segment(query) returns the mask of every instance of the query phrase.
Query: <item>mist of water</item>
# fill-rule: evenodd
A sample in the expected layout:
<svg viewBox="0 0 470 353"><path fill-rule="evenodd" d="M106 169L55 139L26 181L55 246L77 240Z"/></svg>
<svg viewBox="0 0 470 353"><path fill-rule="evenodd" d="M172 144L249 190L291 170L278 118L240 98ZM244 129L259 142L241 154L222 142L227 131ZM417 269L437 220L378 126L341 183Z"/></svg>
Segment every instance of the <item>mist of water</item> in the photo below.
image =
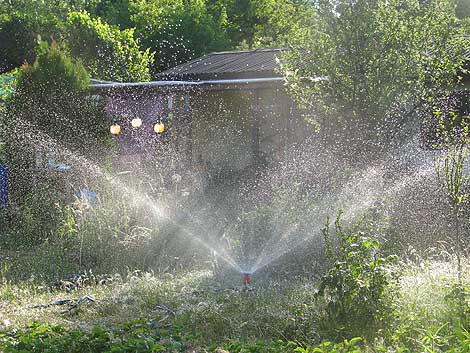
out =
<svg viewBox="0 0 470 353"><path fill-rule="evenodd" d="M31 140L42 149L59 152L63 159L69 161L90 179L104 180L113 189L127 196L128 206L141 210L151 215L156 225L160 223L169 223L176 227L179 233L189 240L185 246L200 247L207 251L208 256L214 256L236 271L252 273L271 265L281 258L303 246L321 246L320 241L321 230L328 216L334 217L339 209L343 210L342 222L351 223L366 213L378 210L385 216L392 208L407 206L400 203L399 196L407 192L413 192L413 185L422 185L433 179L434 167L432 153L419 149L414 135L407 143L389 151L385 158L356 170L346 171L351 175L337 177L342 170L335 155L326 147L307 141L292 148L287 155L286 159L273 168L267 169L255 179L244 181L235 192L236 198L225 202L225 208L204 198L199 198L195 204L180 206L181 190L164 190L168 195L158 198L130 185L118 176L110 174L87 158L67 149L58 141L53 140L46 131L30 131ZM269 230L258 228L261 219L269 225ZM23 135L29 131L26 124L18 127ZM269 210L268 216L259 216L263 207ZM179 160L178 152L172 151L174 160ZM132 178L141 178L138 172L134 172ZM159 183L157 176L148 183ZM240 234L247 230L250 234Z"/></svg>

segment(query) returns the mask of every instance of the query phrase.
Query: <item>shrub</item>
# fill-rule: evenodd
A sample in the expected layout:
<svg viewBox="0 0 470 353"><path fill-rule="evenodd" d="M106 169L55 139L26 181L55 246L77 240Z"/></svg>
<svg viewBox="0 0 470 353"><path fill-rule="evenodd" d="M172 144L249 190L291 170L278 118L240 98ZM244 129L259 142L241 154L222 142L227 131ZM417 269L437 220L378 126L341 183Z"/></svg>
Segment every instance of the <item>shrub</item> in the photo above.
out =
<svg viewBox="0 0 470 353"><path fill-rule="evenodd" d="M320 336L336 340L359 336L366 337L372 337L376 330L384 328L392 312L392 307L388 297L393 290L396 277L390 270L390 266L395 260L395 256L382 257L379 250L379 243L377 238L359 230L360 223L351 228L346 230L341 227L340 222L341 212L335 222L335 240L330 234L330 227L329 220L322 231L326 247L326 255L331 264L326 274L322 277L316 297L317 301L321 306L319 325Z"/></svg>
<svg viewBox="0 0 470 353"><path fill-rule="evenodd" d="M31 66L25 66L18 75L16 89L12 97L6 101L5 124L5 134L7 153L7 164L10 171L11 191L18 197L17 202L39 181L48 181L52 179L57 189L63 191L73 178L72 171L78 176L83 169L90 167L90 159L95 162L102 158L108 136L106 119L100 105L90 99L88 90L89 76L81 63L71 58L54 42L50 47L47 42L42 42L38 49L37 61ZM45 167L47 158L53 158L54 162L62 161L74 168L68 173L55 172Z"/></svg>
<svg viewBox="0 0 470 353"><path fill-rule="evenodd" d="M17 231L17 245L30 246L46 240L52 238L57 227L62 218L62 209L60 205L60 201L58 195L45 184L41 185L37 185L35 189L28 193L18 210L15 227Z"/></svg>

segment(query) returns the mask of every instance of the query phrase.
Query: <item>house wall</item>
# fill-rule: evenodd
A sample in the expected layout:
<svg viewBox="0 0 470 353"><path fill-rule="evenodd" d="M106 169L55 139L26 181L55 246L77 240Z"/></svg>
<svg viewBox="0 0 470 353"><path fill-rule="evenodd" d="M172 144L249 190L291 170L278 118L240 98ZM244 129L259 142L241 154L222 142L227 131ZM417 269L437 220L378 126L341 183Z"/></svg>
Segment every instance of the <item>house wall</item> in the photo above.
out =
<svg viewBox="0 0 470 353"><path fill-rule="evenodd" d="M264 162L271 163L283 158L289 146L302 141L311 132L311 128L295 113L294 104L282 88L275 87L252 90L234 90L201 92L196 95L191 96L192 121L192 159L197 162L201 160L218 169L242 170L255 164L256 154L258 148L260 159ZM258 127L255 132L253 124Z"/></svg>
<svg viewBox="0 0 470 353"><path fill-rule="evenodd" d="M202 160L209 163L214 167L220 169L244 169L253 162L251 147L251 96L249 91L208 91L193 97L192 108L193 127L192 132L193 144L192 157L194 161Z"/></svg>

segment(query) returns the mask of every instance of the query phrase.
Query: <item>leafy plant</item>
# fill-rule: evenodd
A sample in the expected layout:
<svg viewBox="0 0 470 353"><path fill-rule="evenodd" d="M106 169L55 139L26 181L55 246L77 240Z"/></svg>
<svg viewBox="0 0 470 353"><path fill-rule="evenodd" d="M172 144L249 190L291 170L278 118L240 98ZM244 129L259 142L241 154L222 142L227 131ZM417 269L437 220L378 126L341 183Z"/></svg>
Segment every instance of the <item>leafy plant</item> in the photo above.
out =
<svg viewBox="0 0 470 353"><path fill-rule="evenodd" d="M37 44L31 28L31 24L23 19L0 10L1 15L0 16L0 73L8 72L17 68L25 62L33 62L35 55L34 49Z"/></svg>
<svg viewBox="0 0 470 353"><path fill-rule="evenodd" d="M394 288L396 276L389 268L396 260L396 256L381 256L379 249L379 243L376 237L368 235L366 232L359 230L360 223L350 229L344 230L340 225L341 211L335 222L335 239L331 237L329 218L322 231L326 248L326 255L331 265L326 274L322 277L316 297L317 301L321 306L319 321L319 330L324 336L337 340L358 336L369 337L378 329L386 328L392 312L392 308L389 298Z"/></svg>
<svg viewBox="0 0 470 353"><path fill-rule="evenodd" d="M341 342L336 344L328 341L321 344L317 346L297 347L293 352L304 353L361 353L360 344L362 343L362 339L360 337L356 337L349 340L345 339Z"/></svg>

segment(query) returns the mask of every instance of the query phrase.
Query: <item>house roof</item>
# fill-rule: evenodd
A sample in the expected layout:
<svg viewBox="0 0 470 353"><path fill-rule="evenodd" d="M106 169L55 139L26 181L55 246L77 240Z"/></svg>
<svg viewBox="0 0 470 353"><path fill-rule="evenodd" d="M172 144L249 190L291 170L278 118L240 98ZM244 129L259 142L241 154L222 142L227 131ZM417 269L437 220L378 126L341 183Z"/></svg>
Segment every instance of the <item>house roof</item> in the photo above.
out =
<svg viewBox="0 0 470 353"><path fill-rule="evenodd" d="M280 86L284 84L285 79L278 71L279 65L277 60L285 49L258 49L256 50L217 52L201 57L167 70L157 75L156 81L127 83L92 80L90 87L100 90L155 90L168 92L173 91L197 91L239 89L253 89Z"/></svg>
<svg viewBox="0 0 470 353"><path fill-rule="evenodd" d="M282 76L276 70L279 66L276 59L281 56L283 49L258 49L256 50L217 52L201 57L167 70L159 74L158 77L164 79L172 78L173 79L190 79L194 80L248 78L277 77Z"/></svg>

